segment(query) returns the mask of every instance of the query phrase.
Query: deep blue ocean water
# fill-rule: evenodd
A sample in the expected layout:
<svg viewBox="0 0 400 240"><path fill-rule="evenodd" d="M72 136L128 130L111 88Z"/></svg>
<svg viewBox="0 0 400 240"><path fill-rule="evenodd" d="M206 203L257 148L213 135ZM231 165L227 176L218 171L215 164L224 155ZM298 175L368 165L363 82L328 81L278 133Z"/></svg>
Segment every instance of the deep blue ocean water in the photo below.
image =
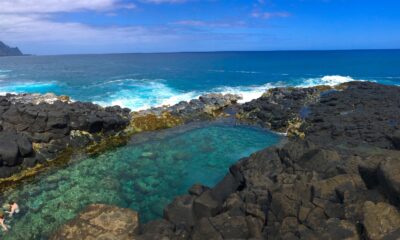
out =
<svg viewBox="0 0 400 240"><path fill-rule="evenodd" d="M364 51L299 51L190 53L150 54L71 55L59 56L44 56L6 57L0 58L0 92L36 92L41 93L52 92L71 96L74 100L93 101L103 105L111 105L116 104L136 110L166 104L172 104L193 98L203 93L212 92L228 92L242 94L246 101L258 97L268 88L275 86L309 86L321 84L334 84L354 80L367 80L396 85L400 83L400 50L366 50Z"/></svg>

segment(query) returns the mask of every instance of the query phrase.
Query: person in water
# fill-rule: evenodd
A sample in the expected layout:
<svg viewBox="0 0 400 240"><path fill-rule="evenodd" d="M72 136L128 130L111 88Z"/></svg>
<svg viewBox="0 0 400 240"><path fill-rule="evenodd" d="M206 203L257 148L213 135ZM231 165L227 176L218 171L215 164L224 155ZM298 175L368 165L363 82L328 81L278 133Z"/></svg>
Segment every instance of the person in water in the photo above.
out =
<svg viewBox="0 0 400 240"><path fill-rule="evenodd" d="M8 227L5 223L5 216L3 211L0 211L0 224L3 230L4 231L8 231Z"/></svg>
<svg viewBox="0 0 400 240"><path fill-rule="evenodd" d="M13 215L13 214L18 213L19 213L20 210L18 204L14 201L10 201L9 204L9 212L8 212L10 217L14 216Z"/></svg>

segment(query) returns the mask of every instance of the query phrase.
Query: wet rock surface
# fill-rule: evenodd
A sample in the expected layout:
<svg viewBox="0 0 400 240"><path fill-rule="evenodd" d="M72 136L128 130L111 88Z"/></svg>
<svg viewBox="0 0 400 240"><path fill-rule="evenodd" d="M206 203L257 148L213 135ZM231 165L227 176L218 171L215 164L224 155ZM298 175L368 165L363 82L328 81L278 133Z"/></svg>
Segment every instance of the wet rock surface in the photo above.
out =
<svg viewBox="0 0 400 240"><path fill-rule="evenodd" d="M70 240L96 240L94 239L112 240L116 239L121 240L133 240L139 231L139 218L137 213L129 209L118 208L118 207L100 204L94 204L89 206L84 210L77 217L61 227L50 239L55 240L61 239Z"/></svg>
<svg viewBox="0 0 400 240"><path fill-rule="evenodd" d="M58 157L69 149L75 150L87 147L86 151L90 154L96 154L124 143L130 135L139 132L156 130L175 126L194 121L208 120L225 115L223 110L235 104L241 98L236 95L209 94L187 102L181 102L177 105L160 107L133 113L127 108L123 109L118 106L104 108L96 104L80 102L73 102L66 96L57 96L49 92L48 94L9 94L0 97L0 179L9 177L23 169L30 168Z"/></svg>
<svg viewBox="0 0 400 240"><path fill-rule="evenodd" d="M136 235L130 239L400 239L399 213L400 109L400 88L367 82L351 82L335 87L318 87L301 89L291 88L279 88L270 90L260 98L239 107L238 118L244 121L258 124L273 130L288 133L289 139L283 146L268 148L255 153L232 166L226 176L214 187L210 188L197 184L188 190L188 194L178 197L164 209L164 218L146 224L137 232L137 226L123 225ZM0 100L1 126L4 145L1 149L2 170L9 172L20 164L32 164L33 158L39 155L35 144L30 149L28 141L40 144L60 140L70 135L89 141L95 132L115 131L115 121L104 122L110 111L126 117L124 110L117 108L96 110L96 105L77 103L68 104L57 100L49 107L46 102L35 105L10 102L6 97ZM191 121L208 119L225 114L223 110L235 105L236 97L217 95L207 97L169 107L163 107L130 114L130 126L137 132L171 127ZM54 239L66 239L67 235L79 239L76 234L91 227L77 217L79 224L72 223L61 228L56 234ZM88 231L88 235L99 239L106 227ZM116 214L112 214L102 220L119 222L126 217ZM104 239L113 239L109 233L121 234L125 231L117 226L118 231L108 229ZM33 120L27 121L25 116L35 112ZM57 147L50 147L47 152L57 152ZM93 111L99 111L100 116L89 114ZM46 108L43 115L37 109ZM108 211L95 209L100 214ZM64 110L55 111L57 106Z"/></svg>
<svg viewBox="0 0 400 240"><path fill-rule="evenodd" d="M224 179L214 187L210 189L195 185L189 190L189 194L177 197L172 203L165 208L165 219L151 222L143 226L139 239L233 239L400 239L399 208L399 168L400 154L398 150L400 105L400 88L365 82L352 82L340 86L335 90L320 88L298 89L277 89L271 90L259 99L244 105L239 115L246 120L252 117L254 122L275 130L286 131L294 118L301 117L297 130L305 135L291 135L287 143L280 147L268 148L255 153L232 166Z"/></svg>
<svg viewBox="0 0 400 240"><path fill-rule="evenodd" d="M162 129L176 126L195 121L199 121L210 120L219 117L226 116L227 114L224 110L230 107L234 107L241 98L240 96L231 94L207 94L188 102L184 101L181 102L172 106L167 106L159 107L132 113L131 122L130 127L132 131L149 131Z"/></svg>
<svg viewBox="0 0 400 240"><path fill-rule="evenodd" d="M13 95L10 94L5 96L0 96L0 177L8 177L26 167L32 167L38 164L55 158L69 147L82 147L95 141L95 135L99 139L103 136L112 135L124 129L129 124L129 110L118 107L111 107L103 108L97 105L89 103L75 102L71 103L68 98L62 97L58 97L52 94L40 95L35 94ZM86 138L90 135L90 139Z"/></svg>

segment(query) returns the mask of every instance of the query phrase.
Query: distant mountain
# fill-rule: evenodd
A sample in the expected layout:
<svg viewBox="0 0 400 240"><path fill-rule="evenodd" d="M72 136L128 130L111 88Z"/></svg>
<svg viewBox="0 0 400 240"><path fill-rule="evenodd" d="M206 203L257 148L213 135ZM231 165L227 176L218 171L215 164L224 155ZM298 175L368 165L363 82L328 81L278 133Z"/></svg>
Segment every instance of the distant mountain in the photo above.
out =
<svg viewBox="0 0 400 240"><path fill-rule="evenodd" d="M13 48L12 48L8 46L2 42L0 40L0 56L20 56L24 55L22 53L17 47Z"/></svg>

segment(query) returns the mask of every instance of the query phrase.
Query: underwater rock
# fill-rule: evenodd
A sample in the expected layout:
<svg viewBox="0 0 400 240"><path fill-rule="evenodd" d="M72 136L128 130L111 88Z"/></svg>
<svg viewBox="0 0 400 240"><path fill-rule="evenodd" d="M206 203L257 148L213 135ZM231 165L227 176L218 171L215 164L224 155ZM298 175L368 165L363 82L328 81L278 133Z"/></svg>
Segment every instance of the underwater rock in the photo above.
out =
<svg viewBox="0 0 400 240"><path fill-rule="evenodd" d="M89 206L83 211L77 217L61 227L50 239L56 240L57 239L73 240L110 239L126 240L135 239L139 232L139 217L137 213L129 209L118 208L118 207L100 204L94 204Z"/></svg>
<svg viewBox="0 0 400 240"><path fill-rule="evenodd" d="M143 152L141 155L141 157L144 157L149 158L153 157L154 153L152 152Z"/></svg>

